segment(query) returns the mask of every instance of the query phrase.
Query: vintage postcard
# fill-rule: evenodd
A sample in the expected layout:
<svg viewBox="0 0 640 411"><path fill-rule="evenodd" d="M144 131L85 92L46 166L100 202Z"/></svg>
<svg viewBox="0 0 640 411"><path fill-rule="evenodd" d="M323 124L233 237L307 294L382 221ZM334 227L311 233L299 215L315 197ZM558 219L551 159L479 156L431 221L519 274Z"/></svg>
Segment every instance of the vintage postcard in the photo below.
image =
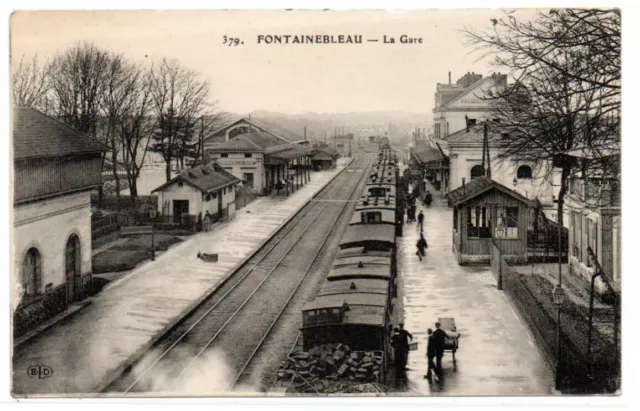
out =
<svg viewBox="0 0 640 411"><path fill-rule="evenodd" d="M11 272L11 394L16 397L421 396L553 396L621 393L621 10L613 8L558 8L554 9L344 10L16 11L11 16L12 263Z"/></svg>

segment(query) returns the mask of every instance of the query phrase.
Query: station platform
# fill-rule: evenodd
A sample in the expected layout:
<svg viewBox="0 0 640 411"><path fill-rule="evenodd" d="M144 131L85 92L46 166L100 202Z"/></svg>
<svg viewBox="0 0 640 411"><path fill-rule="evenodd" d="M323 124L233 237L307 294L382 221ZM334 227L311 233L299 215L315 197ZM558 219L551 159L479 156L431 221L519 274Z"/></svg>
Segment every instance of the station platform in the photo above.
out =
<svg viewBox="0 0 640 411"><path fill-rule="evenodd" d="M337 169L312 173L311 181L288 197L261 197L240 210L232 221L214 226L211 231L199 233L172 247L152 261L147 261L122 278L113 282L91 299L91 304L68 319L56 324L30 340L14 348L12 394L17 397L48 397L59 394L79 396L94 396L101 391L132 362L145 351L165 332L216 288L242 261L251 255L348 164L351 158L340 158ZM28 368L46 365L53 372L49 378L34 378L28 374ZM220 254L217 263L204 262L196 257L199 252Z"/></svg>
<svg viewBox="0 0 640 411"><path fill-rule="evenodd" d="M424 217L423 233L428 245L425 258L419 262L416 245L420 234L417 222L405 224L398 246L399 297L396 323L404 322L406 329L413 334L413 342L418 342L418 350L410 351L406 372L397 373L392 369L387 381L388 395L440 395L444 396L475 395L549 395L553 393L554 376L538 349L528 328L511 305L507 295L497 289L495 278L488 267L459 266L452 250L452 211L443 195L427 183L427 187L434 195L434 201L428 209L416 200L417 212L423 211ZM441 317L451 317L455 319L457 330L461 335L455 365L450 352L445 352L442 363L444 377L437 383L430 384L424 377L427 370L427 328L435 329L435 322Z"/></svg>

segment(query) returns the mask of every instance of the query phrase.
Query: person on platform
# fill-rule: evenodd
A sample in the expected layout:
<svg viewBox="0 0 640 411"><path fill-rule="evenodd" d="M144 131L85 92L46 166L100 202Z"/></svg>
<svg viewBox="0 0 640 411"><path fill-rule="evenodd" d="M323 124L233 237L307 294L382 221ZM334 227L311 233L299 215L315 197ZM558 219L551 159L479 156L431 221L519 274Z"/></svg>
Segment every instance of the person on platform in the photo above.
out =
<svg viewBox="0 0 640 411"><path fill-rule="evenodd" d="M203 227L205 232L209 232L211 228L212 220L211 214L210 214L208 210L207 210L204 218L203 219Z"/></svg>
<svg viewBox="0 0 640 411"><path fill-rule="evenodd" d="M430 191L427 191L425 195L424 201L424 205L429 208L432 203L433 199L431 192L430 194Z"/></svg>
<svg viewBox="0 0 640 411"><path fill-rule="evenodd" d="M445 331L441 329L441 325L440 322L436 322L435 325L436 329L433 333L434 350L436 361L436 372L439 377L442 375L442 358L444 354L445 346L447 335Z"/></svg>
<svg viewBox="0 0 640 411"><path fill-rule="evenodd" d="M423 377L431 382L432 377L434 377L434 371L437 369L434 363L434 359L436 356L436 352L435 347L436 343L434 341L433 331L430 327L427 331L428 336L427 349L428 367L427 374ZM436 382L439 376L435 375Z"/></svg>
<svg viewBox="0 0 640 411"><path fill-rule="evenodd" d="M416 245L417 249L416 255L418 255L420 261L422 261L422 258L425 257L425 251L428 247L428 245L422 233L420 234L420 238L418 241Z"/></svg>
<svg viewBox="0 0 640 411"><path fill-rule="evenodd" d="M400 323L398 328L392 339L392 343L396 351L396 366L400 370L405 370L408 360L409 344L413 337L411 333L404 329L404 324Z"/></svg>
<svg viewBox="0 0 640 411"><path fill-rule="evenodd" d="M420 230L420 232L424 232L423 231L424 215L422 211L423 210L421 210L418 215L418 226Z"/></svg>

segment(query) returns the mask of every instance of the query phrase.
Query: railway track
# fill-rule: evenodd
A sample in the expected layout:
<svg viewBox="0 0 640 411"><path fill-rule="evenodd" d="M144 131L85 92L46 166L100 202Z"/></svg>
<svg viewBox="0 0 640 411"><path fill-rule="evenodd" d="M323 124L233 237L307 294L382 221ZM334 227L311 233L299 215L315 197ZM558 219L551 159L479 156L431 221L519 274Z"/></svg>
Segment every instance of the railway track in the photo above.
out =
<svg viewBox="0 0 640 411"><path fill-rule="evenodd" d="M154 345L152 349L110 384L105 391L134 395L138 392L160 392L178 394L188 391L190 385L201 387L201 394L210 393L201 380L208 367L217 367L224 380L228 380L228 392L251 368L251 364L276 323L286 310L309 271L346 206L347 201L329 201L351 198L371 163L370 156L357 159L304 208L258 252L225 283ZM354 169L362 169L362 175L354 183L353 174Z"/></svg>

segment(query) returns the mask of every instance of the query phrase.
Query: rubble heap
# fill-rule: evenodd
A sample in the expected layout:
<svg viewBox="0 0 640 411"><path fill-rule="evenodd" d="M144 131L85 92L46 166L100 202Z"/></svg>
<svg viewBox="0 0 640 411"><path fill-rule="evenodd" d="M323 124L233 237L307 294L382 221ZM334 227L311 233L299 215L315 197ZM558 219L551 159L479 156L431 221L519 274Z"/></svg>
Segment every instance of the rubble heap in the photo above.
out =
<svg viewBox="0 0 640 411"><path fill-rule="evenodd" d="M289 381L293 383L290 387L291 392L303 393L364 392L379 392L379 390L366 383L379 381L382 375L383 363L382 351L352 351L349 346L338 343L332 343L314 347L307 352L293 352L282 364L278 371L277 378L281 381Z"/></svg>

